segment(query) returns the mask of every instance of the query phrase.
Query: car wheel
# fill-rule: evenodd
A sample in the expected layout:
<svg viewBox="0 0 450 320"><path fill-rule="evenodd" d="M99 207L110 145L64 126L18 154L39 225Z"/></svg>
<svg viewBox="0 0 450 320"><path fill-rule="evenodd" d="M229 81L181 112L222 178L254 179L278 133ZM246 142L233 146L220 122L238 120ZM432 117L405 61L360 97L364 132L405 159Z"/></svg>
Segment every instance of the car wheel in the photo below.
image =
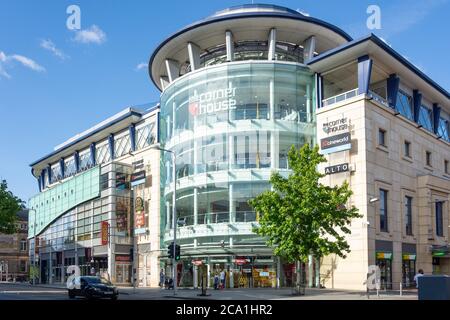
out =
<svg viewBox="0 0 450 320"><path fill-rule="evenodd" d="M69 291L68 294L68 295L70 299L74 299L75 298L75 294L73 292Z"/></svg>
<svg viewBox="0 0 450 320"><path fill-rule="evenodd" d="M111 298L111 300L116 301L118 297L118 295L113 295Z"/></svg>

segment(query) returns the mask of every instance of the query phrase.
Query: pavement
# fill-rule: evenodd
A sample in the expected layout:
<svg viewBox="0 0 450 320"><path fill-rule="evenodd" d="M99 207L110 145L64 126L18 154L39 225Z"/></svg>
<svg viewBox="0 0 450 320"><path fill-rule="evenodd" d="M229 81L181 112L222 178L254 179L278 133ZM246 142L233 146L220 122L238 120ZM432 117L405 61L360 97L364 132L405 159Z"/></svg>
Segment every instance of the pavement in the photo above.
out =
<svg viewBox="0 0 450 320"><path fill-rule="evenodd" d="M306 288L305 295L300 296L293 294L292 289L284 288L280 289L264 288L241 288L218 290L207 290L208 296L199 296L201 289L178 289L175 296L173 290L168 290L157 288L143 288L119 287L119 300L232 300L417 300L417 290L406 290L402 292L402 296L398 291L380 291L378 295L373 290L368 297L367 292L329 289ZM0 283L0 300L69 300L66 287L62 285L42 285L44 284L33 285L26 283L3 283Z"/></svg>

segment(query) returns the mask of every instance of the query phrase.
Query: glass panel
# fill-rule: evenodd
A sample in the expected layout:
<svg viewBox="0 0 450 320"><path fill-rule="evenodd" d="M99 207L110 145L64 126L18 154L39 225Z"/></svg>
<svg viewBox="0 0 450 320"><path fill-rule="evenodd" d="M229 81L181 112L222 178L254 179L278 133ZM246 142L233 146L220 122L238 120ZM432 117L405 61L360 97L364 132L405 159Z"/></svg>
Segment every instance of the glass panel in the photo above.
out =
<svg viewBox="0 0 450 320"><path fill-rule="evenodd" d="M398 94L396 105L396 108L398 112L407 118L411 120L413 120L412 98L404 92L400 90Z"/></svg>
<svg viewBox="0 0 450 320"><path fill-rule="evenodd" d="M420 108L419 115L419 124L429 131L433 132L432 117L432 111L422 105Z"/></svg>

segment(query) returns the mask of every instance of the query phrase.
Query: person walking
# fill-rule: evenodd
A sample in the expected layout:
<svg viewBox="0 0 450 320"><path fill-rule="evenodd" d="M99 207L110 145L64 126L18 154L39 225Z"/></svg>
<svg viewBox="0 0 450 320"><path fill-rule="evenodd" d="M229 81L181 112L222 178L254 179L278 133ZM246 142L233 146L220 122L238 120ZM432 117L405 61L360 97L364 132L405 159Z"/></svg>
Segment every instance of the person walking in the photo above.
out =
<svg viewBox="0 0 450 320"><path fill-rule="evenodd" d="M416 288L419 288L418 279L424 275L423 269L419 269L418 273L414 276L414 280L416 284Z"/></svg>
<svg viewBox="0 0 450 320"><path fill-rule="evenodd" d="M163 269L161 269L160 274L160 278L159 285L161 289L165 286L165 274Z"/></svg>
<svg viewBox="0 0 450 320"><path fill-rule="evenodd" d="M219 277L217 273L214 275L214 288L216 291L219 287Z"/></svg>
<svg viewBox="0 0 450 320"><path fill-rule="evenodd" d="M222 271L220 273L220 288L223 289L225 288L225 284L226 276L225 272L222 268Z"/></svg>

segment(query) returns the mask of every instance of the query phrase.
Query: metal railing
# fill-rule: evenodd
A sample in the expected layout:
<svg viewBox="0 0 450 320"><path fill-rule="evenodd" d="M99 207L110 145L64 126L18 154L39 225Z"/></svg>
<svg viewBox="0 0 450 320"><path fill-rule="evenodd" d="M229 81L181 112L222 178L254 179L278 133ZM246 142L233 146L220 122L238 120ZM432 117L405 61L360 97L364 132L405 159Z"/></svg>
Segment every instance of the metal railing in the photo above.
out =
<svg viewBox="0 0 450 320"><path fill-rule="evenodd" d="M349 99L358 95L358 88L356 88L351 90L332 97L322 100L322 106L324 107Z"/></svg>
<svg viewBox="0 0 450 320"><path fill-rule="evenodd" d="M207 224L226 223L230 222L230 215L229 211L220 212L202 213L197 215L197 225L203 224ZM256 212L252 211L237 211L235 214L235 222L252 222L256 221ZM190 226L194 225L195 220L193 214L188 216L179 216L177 219L177 226L180 227Z"/></svg>
<svg viewBox="0 0 450 320"><path fill-rule="evenodd" d="M370 97L374 100L388 107L389 105L386 99L382 97L374 92L369 90L369 97Z"/></svg>

